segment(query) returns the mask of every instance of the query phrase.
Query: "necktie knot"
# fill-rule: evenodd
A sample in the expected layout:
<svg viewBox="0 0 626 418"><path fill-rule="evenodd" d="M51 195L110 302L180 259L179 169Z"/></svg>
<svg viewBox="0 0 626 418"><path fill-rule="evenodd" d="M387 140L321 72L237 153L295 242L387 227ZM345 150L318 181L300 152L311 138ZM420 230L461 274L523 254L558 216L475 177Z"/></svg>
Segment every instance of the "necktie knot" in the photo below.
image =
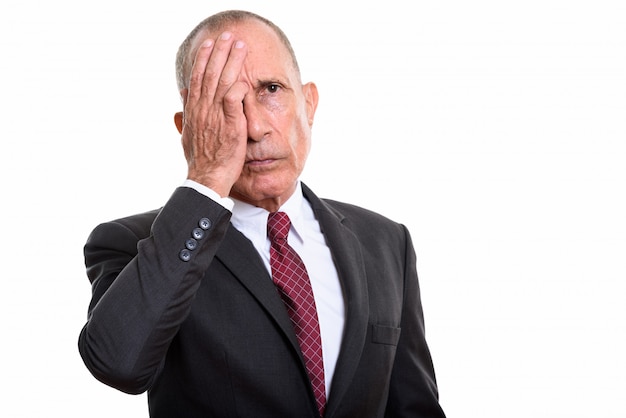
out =
<svg viewBox="0 0 626 418"><path fill-rule="evenodd" d="M290 220L288 216L285 212L273 212L269 214L268 219L267 230L271 241L281 240L285 240L287 239L291 224Z"/></svg>

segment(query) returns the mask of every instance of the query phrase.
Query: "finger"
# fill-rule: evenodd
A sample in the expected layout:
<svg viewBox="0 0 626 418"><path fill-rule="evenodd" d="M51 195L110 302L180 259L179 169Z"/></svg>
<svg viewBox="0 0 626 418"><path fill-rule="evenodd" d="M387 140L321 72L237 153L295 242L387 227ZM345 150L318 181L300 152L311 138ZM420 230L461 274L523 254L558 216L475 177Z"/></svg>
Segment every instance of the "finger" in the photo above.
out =
<svg viewBox="0 0 626 418"><path fill-rule="evenodd" d="M214 47L214 41L211 39L206 39L200 46L196 52L190 76L189 89L188 87L187 98L188 102L197 102L200 97L205 73L208 62Z"/></svg>
<svg viewBox="0 0 626 418"><path fill-rule="evenodd" d="M231 121L239 117L243 120L245 119L243 111L243 101L249 90L248 85L244 82L235 82L223 96L222 105L226 117L232 117Z"/></svg>
<svg viewBox="0 0 626 418"><path fill-rule="evenodd" d="M228 59L233 42L233 35L229 32L223 32L215 41L208 57L203 54L198 56L198 59L205 62L198 61L198 71L203 69L201 81L199 74L197 82L201 82L200 89L200 94L199 98L206 103L211 103L215 101L216 91L220 82L225 65Z"/></svg>
<svg viewBox="0 0 626 418"><path fill-rule="evenodd" d="M232 44L226 61L223 66L215 92L215 102L223 103L224 97L231 88L238 80L240 76L245 58L247 54L247 46L243 41L237 40Z"/></svg>

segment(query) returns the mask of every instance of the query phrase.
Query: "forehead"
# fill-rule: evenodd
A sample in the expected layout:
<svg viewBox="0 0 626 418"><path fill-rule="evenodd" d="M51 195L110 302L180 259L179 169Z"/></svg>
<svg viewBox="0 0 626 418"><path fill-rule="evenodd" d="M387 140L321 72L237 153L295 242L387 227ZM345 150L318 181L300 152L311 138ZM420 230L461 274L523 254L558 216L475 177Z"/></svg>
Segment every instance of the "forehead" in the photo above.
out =
<svg viewBox="0 0 626 418"><path fill-rule="evenodd" d="M269 60L290 58L287 49L273 29L262 22L252 19L240 22L232 23L227 23L216 29L200 31L197 35L192 43L192 47L190 51L192 60L202 42L207 39L216 39L225 31L231 32L236 40L241 40L246 43L248 50L248 57L253 59L266 58Z"/></svg>

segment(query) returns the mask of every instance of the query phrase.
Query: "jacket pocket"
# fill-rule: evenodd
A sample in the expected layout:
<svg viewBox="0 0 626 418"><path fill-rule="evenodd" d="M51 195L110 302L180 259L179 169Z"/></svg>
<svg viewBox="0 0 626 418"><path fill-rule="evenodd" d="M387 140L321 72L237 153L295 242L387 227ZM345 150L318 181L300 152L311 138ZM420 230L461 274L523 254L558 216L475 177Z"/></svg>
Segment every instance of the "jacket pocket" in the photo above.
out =
<svg viewBox="0 0 626 418"><path fill-rule="evenodd" d="M396 346L399 340L401 332L401 328L378 325L372 324L372 342L376 343Z"/></svg>

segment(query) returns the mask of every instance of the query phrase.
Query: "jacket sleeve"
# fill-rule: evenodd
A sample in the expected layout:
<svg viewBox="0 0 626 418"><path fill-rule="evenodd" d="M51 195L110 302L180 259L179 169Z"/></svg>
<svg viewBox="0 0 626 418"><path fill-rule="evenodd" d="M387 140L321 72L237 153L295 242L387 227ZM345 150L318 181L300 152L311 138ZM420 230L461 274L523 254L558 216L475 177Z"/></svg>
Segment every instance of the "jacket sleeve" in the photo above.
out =
<svg viewBox="0 0 626 418"><path fill-rule="evenodd" d="M80 333L78 344L80 354L86 366L97 379L108 385L128 393L138 394L147 390L155 379L172 340L188 314L196 292L228 228L231 212L192 189L181 187L176 190L150 225L151 217L132 217L101 224L92 231L84 248L87 273L92 285L92 296L87 321Z"/></svg>
<svg viewBox="0 0 626 418"><path fill-rule="evenodd" d="M405 264L404 301L402 314L401 333L397 348L390 385L389 397L385 417L441 418L446 417L439 403L438 392L433 364L426 340L422 305L416 267L416 256L410 235L407 229L403 227L406 239L404 259Z"/></svg>

